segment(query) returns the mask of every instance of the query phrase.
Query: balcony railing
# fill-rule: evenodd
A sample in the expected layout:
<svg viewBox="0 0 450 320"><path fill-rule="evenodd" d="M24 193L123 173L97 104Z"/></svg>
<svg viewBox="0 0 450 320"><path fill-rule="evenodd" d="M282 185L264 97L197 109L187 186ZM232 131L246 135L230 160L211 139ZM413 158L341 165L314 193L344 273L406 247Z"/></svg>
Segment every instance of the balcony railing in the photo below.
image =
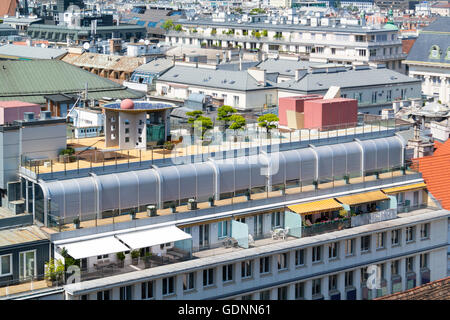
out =
<svg viewBox="0 0 450 320"><path fill-rule="evenodd" d="M343 219L334 220L327 222L317 223L310 226L303 226L302 229L302 237L305 237L317 235L324 233L341 230L352 227L351 226L351 219L349 218L341 218Z"/></svg>
<svg viewBox="0 0 450 320"><path fill-rule="evenodd" d="M397 217L397 209L393 208L390 209L389 209L373 212L365 213L354 216L351 217L351 227L355 227L367 224L389 220L394 219Z"/></svg>

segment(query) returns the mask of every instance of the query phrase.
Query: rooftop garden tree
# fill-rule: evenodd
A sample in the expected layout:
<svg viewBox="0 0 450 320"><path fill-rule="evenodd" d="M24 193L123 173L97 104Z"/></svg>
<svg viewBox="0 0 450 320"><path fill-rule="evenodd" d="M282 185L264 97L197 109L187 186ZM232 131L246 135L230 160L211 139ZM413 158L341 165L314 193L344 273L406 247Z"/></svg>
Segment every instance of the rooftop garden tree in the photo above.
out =
<svg viewBox="0 0 450 320"><path fill-rule="evenodd" d="M242 130L244 129L246 125L246 121L244 117L240 115L234 114L230 117L230 121L232 122L229 128L233 130L234 130L235 136L234 138L236 142L236 139L237 132L238 130Z"/></svg>
<svg viewBox="0 0 450 320"><path fill-rule="evenodd" d="M182 31L182 26L180 24L176 24L178 25L175 25L174 30L178 32Z"/></svg>
<svg viewBox="0 0 450 320"><path fill-rule="evenodd" d="M267 30L263 30L262 32L262 36L265 37L269 36L268 35L268 31Z"/></svg>
<svg viewBox="0 0 450 320"><path fill-rule="evenodd" d="M213 123L211 119L207 117L201 116L197 118L197 119L194 123L194 129L200 130L201 134L201 140L204 140L204 137L207 131L213 128Z"/></svg>
<svg viewBox="0 0 450 320"><path fill-rule="evenodd" d="M257 120L258 122L258 126L266 129L267 136L268 135L269 135L271 130L277 127L276 121L277 123L279 120L279 118L274 114L269 113L259 117Z"/></svg>
<svg viewBox="0 0 450 320"><path fill-rule="evenodd" d="M231 116L235 113L236 113L236 109L235 109L228 105L224 105L219 108L218 109L218 113L217 120L222 121L224 124L224 128L227 129L231 120Z"/></svg>
<svg viewBox="0 0 450 320"><path fill-rule="evenodd" d="M162 25L162 29L163 28L167 31L172 29L174 28L174 24L172 20L170 19L166 20Z"/></svg>

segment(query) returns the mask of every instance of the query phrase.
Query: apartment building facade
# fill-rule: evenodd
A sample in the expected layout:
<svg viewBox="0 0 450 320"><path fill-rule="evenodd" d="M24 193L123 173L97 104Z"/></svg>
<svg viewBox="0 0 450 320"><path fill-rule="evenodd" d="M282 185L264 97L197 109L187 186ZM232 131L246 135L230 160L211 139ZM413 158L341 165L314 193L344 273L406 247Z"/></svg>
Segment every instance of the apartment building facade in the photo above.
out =
<svg viewBox="0 0 450 320"><path fill-rule="evenodd" d="M354 61L366 62L381 62L386 64L387 68L404 73L404 67L401 62L406 57L402 52L402 43L398 36L398 30L394 28L376 28L372 26L357 26L343 25L324 19L321 25L315 17L315 22L307 21L303 24L257 23L246 23L234 21L218 22L202 19L177 21L184 28L180 31L169 31L166 36L166 42L175 45L202 47L230 48L237 47L250 50L260 50L267 53L272 52L285 52L298 54L315 61L345 64L350 64Z"/></svg>

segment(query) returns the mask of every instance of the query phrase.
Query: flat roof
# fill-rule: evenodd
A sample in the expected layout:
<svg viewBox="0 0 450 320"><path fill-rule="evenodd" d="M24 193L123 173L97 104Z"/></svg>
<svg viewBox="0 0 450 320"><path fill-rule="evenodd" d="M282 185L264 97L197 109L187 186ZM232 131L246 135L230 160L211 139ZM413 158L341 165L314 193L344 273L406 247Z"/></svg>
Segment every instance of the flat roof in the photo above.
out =
<svg viewBox="0 0 450 320"><path fill-rule="evenodd" d="M50 239L43 231L42 232L38 226L33 225L33 226L22 227L18 228L13 228L4 230L0 230L0 247L12 246L24 243Z"/></svg>
<svg viewBox="0 0 450 320"><path fill-rule="evenodd" d="M67 53L67 50L65 49L48 48L36 47L17 45L12 44L8 44L0 47L0 56L4 56L21 58L38 59L55 59L60 57Z"/></svg>

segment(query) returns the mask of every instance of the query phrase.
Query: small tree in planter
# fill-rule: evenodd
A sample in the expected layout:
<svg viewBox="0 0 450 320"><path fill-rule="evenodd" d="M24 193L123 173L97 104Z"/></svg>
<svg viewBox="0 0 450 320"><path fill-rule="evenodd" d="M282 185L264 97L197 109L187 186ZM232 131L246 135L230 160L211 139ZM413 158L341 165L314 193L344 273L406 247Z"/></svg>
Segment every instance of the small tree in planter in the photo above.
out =
<svg viewBox="0 0 450 320"><path fill-rule="evenodd" d="M247 200L251 200L251 194L250 190L246 190L245 195Z"/></svg>
<svg viewBox="0 0 450 320"><path fill-rule="evenodd" d="M280 193L283 197L285 195L285 191L286 189L285 185L281 185L283 186L280 186L279 191L280 189Z"/></svg>
<svg viewBox="0 0 450 320"><path fill-rule="evenodd" d="M379 179L379 172L375 172L376 179Z"/></svg>
<svg viewBox="0 0 450 320"><path fill-rule="evenodd" d="M227 129L229 126L229 122L232 121L231 118L234 113L236 113L236 109L228 105L224 105L219 108L218 107L217 119L218 121L222 121L224 125L224 129Z"/></svg>
<svg viewBox="0 0 450 320"><path fill-rule="evenodd" d="M131 254L132 262L133 265L137 265L139 261L139 258L140 254L139 250L134 250L129 254Z"/></svg>
<svg viewBox="0 0 450 320"><path fill-rule="evenodd" d="M319 182L316 180L314 180L313 183L315 190L319 189L318 188Z"/></svg>
<svg viewBox="0 0 450 320"><path fill-rule="evenodd" d="M119 263L118 264L120 268L123 268L124 266L125 254L123 252L119 252L116 254L118 261L119 259Z"/></svg>
<svg viewBox="0 0 450 320"><path fill-rule="evenodd" d="M230 121L232 121L232 124L228 127L234 131L234 142L237 142L237 132L244 129L246 125L246 121L244 117L240 115L233 115L230 117Z"/></svg>
<svg viewBox="0 0 450 320"><path fill-rule="evenodd" d="M134 209L132 209L131 208L130 213L131 220L135 220L136 218L136 213Z"/></svg>
<svg viewBox="0 0 450 320"><path fill-rule="evenodd" d="M212 195L211 198L210 196L208 200L210 207L213 207L214 205L214 198Z"/></svg>
<svg viewBox="0 0 450 320"><path fill-rule="evenodd" d="M151 205L147 206L147 215L150 217L156 216L157 215L156 206L154 205Z"/></svg>
<svg viewBox="0 0 450 320"><path fill-rule="evenodd" d="M170 204L171 212L174 213L176 212L176 203L173 202Z"/></svg>
<svg viewBox="0 0 450 320"><path fill-rule="evenodd" d="M269 137L270 135L270 131L278 126L276 124L279 120L279 119L275 114L271 114L269 113L259 117L257 120L258 122L258 126L266 129L267 136Z"/></svg>
<svg viewBox="0 0 450 320"><path fill-rule="evenodd" d="M73 219L73 222L75 229L79 229L80 227L80 221L79 217L77 217Z"/></svg>
<svg viewBox="0 0 450 320"><path fill-rule="evenodd" d="M56 260L52 258L46 265L45 270L45 277L48 286L52 286L57 285L63 281L64 273L65 269L64 265L61 260Z"/></svg>

